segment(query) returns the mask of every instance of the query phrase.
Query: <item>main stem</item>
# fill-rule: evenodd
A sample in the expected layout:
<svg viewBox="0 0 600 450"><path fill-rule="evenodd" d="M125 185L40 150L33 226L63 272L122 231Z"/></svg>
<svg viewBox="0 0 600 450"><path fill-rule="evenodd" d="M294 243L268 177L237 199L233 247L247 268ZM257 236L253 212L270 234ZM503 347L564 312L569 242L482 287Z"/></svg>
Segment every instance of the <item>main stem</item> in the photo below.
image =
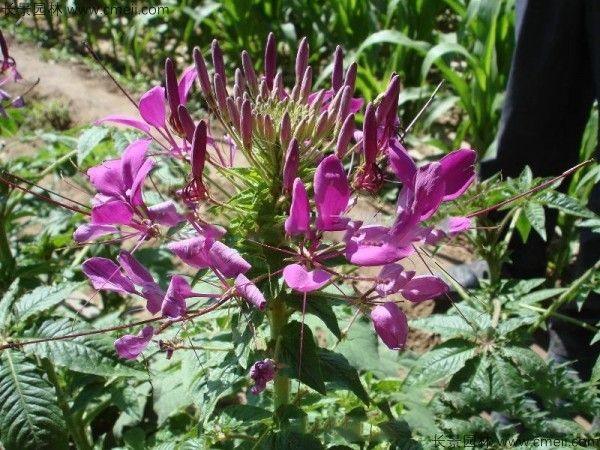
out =
<svg viewBox="0 0 600 450"><path fill-rule="evenodd" d="M270 313L271 323L271 338L275 345L275 358L279 358L282 336L282 332L287 323L288 317L283 299L279 296L272 301ZM288 376L279 371L274 380L274 404L276 408L289 402L290 381Z"/></svg>

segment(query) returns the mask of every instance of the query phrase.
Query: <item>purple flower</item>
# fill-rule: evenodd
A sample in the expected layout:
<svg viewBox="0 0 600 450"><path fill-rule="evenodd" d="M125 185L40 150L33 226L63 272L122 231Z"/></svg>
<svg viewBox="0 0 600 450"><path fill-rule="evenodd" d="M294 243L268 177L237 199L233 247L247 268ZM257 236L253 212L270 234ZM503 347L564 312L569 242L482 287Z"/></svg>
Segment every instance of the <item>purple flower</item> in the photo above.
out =
<svg viewBox="0 0 600 450"><path fill-rule="evenodd" d="M398 307L394 302L388 302L384 304L376 306L371 312L371 316L376 332L387 347L393 350L400 350L404 348L408 334L408 322L406 316Z"/></svg>
<svg viewBox="0 0 600 450"><path fill-rule="evenodd" d="M310 211L308 195L307 195L305 187L300 178L296 178L293 183L292 198L289 217L285 220L285 230L288 235L306 234L309 230L310 224Z"/></svg>
<svg viewBox="0 0 600 450"><path fill-rule="evenodd" d="M289 287L294 290L305 293L320 289L329 282L332 274L320 269L316 269L312 271L308 271L303 265L297 264L290 264L285 267L283 271L283 276L284 280Z"/></svg>
<svg viewBox="0 0 600 450"><path fill-rule="evenodd" d="M234 281L234 285L238 294L251 304L260 310L264 311L266 307L266 300L264 296L260 291L255 284L244 275L242 274L238 274Z"/></svg>
<svg viewBox="0 0 600 450"><path fill-rule="evenodd" d="M148 325L143 328L138 335L125 335L115 341L114 345L119 357L127 359L135 359L145 350L154 334L154 328Z"/></svg>
<svg viewBox="0 0 600 450"><path fill-rule="evenodd" d="M437 297L448 291L448 286L439 277L430 275L416 276L414 271L405 271L401 265L397 264L389 264L384 266L378 276L378 281L375 286L376 291L383 297L399 292L405 298L413 302L419 302Z"/></svg>
<svg viewBox="0 0 600 450"><path fill-rule="evenodd" d="M336 155L330 155L321 161L316 170L314 177L314 183L315 201L317 212L317 216L316 225L319 230L326 231L338 231L346 229L349 220L341 215L346 211L350 197L350 189L346 175L342 163Z"/></svg>
<svg viewBox="0 0 600 450"><path fill-rule="evenodd" d="M255 362L251 368L249 374L251 379L254 381L255 385L251 388L251 392L256 395L257 395L266 389L266 384L275 378L278 370L277 365L272 359L265 359L264 360Z"/></svg>

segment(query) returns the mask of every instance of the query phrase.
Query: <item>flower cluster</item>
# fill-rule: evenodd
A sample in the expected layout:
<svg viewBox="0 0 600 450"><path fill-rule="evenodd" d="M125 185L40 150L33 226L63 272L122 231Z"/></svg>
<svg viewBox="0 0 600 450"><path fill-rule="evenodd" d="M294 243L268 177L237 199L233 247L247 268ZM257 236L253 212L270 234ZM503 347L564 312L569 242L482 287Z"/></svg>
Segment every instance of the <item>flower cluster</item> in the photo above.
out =
<svg viewBox="0 0 600 450"><path fill-rule="evenodd" d="M1 54L0 65L0 115L6 118L6 109L11 107L18 108L25 106L23 96L12 97L9 93L1 88L5 85L14 82L16 82L22 78L16 68L16 61L10 56L7 43L1 31L0 32L0 50Z"/></svg>
<svg viewBox="0 0 600 450"><path fill-rule="evenodd" d="M393 74L386 90L375 102L366 104L361 128L354 115L363 110L363 100L354 97L357 69L355 62L344 70L341 47L334 52L330 89L314 90L307 39L301 41L297 52L294 85L285 88L283 72L277 70L276 45L273 35L269 35L265 49L263 73L258 75L247 51L241 54L242 69L237 69L232 80L227 78L220 45L213 41L210 66L197 48L193 53L194 63L178 79L172 60L165 63L165 87L153 87L138 101L139 118L112 116L100 119L135 128L146 136L130 144L121 157L88 170L88 176L96 190L89 222L76 229L75 240L83 242L111 236L105 243L136 239L132 249L120 252L117 263L97 256L86 261L82 268L96 288L142 297L149 313L179 321L192 316L187 303L191 297L204 299L211 304L223 305L237 298L265 312L274 300L263 295L265 283L282 276L286 289L300 293L306 303L309 293L353 279L347 267L381 266L378 276L359 278L371 287L351 302L365 312L369 311L376 331L388 348L403 349L408 333L407 318L397 305L400 297L415 303L443 295L449 287L436 275L420 275L405 269L399 262L419 251L418 245L434 244L471 227L469 218L451 216L436 224L430 221L443 203L458 198L474 180L475 151L460 148L435 162L417 166L398 137L399 123L397 111L401 79ZM148 242L163 245L187 267L212 273L219 283L219 293L195 292L183 273L173 274L167 289L162 289L133 253ZM393 220L387 224L364 223L353 217L358 198L375 195L390 177L401 184ZM187 175L176 189L169 190L170 199L150 205L144 195L150 173L161 162L179 165ZM255 260L226 244L228 236L257 237L261 246L281 255L280 265L265 273L248 263ZM121 337L114 345L123 358L136 358L162 329L146 326L139 334ZM255 364L250 374L256 383L252 392L261 392L278 371L277 353L270 346L268 358ZM263 228L235 229L216 224L224 211L235 217L259 217ZM193 83L197 83L209 113L202 121L189 111L187 98ZM257 199L268 198L268 209L256 205ZM217 173L219 180L208 178Z"/></svg>

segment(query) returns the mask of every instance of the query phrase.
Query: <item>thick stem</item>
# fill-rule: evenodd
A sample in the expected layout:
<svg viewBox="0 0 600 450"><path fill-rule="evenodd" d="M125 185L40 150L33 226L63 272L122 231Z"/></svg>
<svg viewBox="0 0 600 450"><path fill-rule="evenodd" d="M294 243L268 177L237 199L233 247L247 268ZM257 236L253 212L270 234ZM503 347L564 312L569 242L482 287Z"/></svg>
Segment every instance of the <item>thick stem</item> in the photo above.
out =
<svg viewBox="0 0 600 450"><path fill-rule="evenodd" d="M275 359L279 356L279 350L283 329L287 323L288 317L283 299L281 297L277 297L272 302L270 311L271 327L271 335L272 341L276 343L275 352ZM276 408L289 402L290 382L289 377L283 374L279 371L274 380L274 404Z"/></svg>

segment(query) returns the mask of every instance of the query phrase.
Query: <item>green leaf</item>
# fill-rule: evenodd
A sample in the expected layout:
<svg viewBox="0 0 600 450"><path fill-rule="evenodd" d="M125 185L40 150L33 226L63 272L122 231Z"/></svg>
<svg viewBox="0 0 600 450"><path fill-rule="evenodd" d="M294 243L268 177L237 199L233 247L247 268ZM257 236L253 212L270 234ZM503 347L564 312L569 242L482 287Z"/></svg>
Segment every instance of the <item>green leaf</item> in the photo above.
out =
<svg viewBox="0 0 600 450"><path fill-rule="evenodd" d="M116 376L126 376L147 377L147 373L127 365L119 360L110 337L103 335L90 335L61 340L52 340L37 343L26 346L25 350L42 358L48 358L55 364L73 371L111 377ZM69 319L56 319L46 321L28 336L33 339L55 338L59 336L91 330L87 325L81 322L75 322Z"/></svg>
<svg viewBox="0 0 600 450"><path fill-rule="evenodd" d="M596 218L595 214L584 206L576 199L560 192L552 191L547 191L535 198L538 202L547 206L561 211L573 216L585 218Z"/></svg>
<svg viewBox="0 0 600 450"><path fill-rule="evenodd" d="M535 291L519 297L517 299L520 303L524 303L528 304L537 303L559 295L563 293L568 288L549 288Z"/></svg>
<svg viewBox="0 0 600 450"><path fill-rule="evenodd" d="M394 44L416 50L423 54L429 49L430 45L428 42L414 40L399 31L393 30L381 30L370 35L362 43L356 51L356 59L367 48L371 46L383 43L387 43Z"/></svg>
<svg viewBox="0 0 600 450"><path fill-rule="evenodd" d="M539 203L529 202L525 204L523 211L525 216L535 231L541 236L544 241L547 239L545 225L545 215L544 208Z"/></svg>
<svg viewBox="0 0 600 450"><path fill-rule="evenodd" d="M0 355L0 438L5 448L24 450L67 449L67 442L64 419L58 406L55 391L51 384L46 381L38 368L24 357L22 353L9 350L4 350Z"/></svg>
<svg viewBox="0 0 600 450"><path fill-rule="evenodd" d="M10 326L11 320L11 309L16 296L17 291L19 286L19 279L15 279L9 287L7 291L0 300L0 331L6 330Z"/></svg>
<svg viewBox="0 0 600 450"><path fill-rule="evenodd" d="M362 401L367 405L370 403L370 398L360 380L357 370L349 364L348 360L342 355L326 349L319 349L317 353L320 363L321 370L325 381L336 383L346 388L352 392Z"/></svg>
<svg viewBox="0 0 600 450"><path fill-rule="evenodd" d="M423 385L430 385L450 377L460 370L465 364L469 360L475 356L477 348L473 343L462 339L451 339L436 347L419 358L415 366L410 372L406 381L410 385L418 384Z"/></svg>
<svg viewBox="0 0 600 450"><path fill-rule="evenodd" d="M251 405L243 404L239 404L237 405L231 405L226 407L222 410L222 414L224 414L234 419L244 422L258 421L266 419L271 417L272 413L266 409Z"/></svg>
<svg viewBox="0 0 600 450"><path fill-rule="evenodd" d="M18 319L22 321L35 314L49 309L60 303L80 285L80 283L67 282L51 286L41 286L22 296L14 305L14 312Z"/></svg>
<svg viewBox="0 0 600 450"><path fill-rule="evenodd" d="M411 327L422 329L441 336L445 338L462 337L467 337L472 336L475 332L473 328L465 319L458 315L453 314L449 315L441 314L436 314L431 316L412 320L410 322Z"/></svg>
<svg viewBox="0 0 600 450"><path fill-rule="evenodd" d="M270 434L260 448L263 450L295 450L299 449L322 450L324 449L323 444L315 437L313 435L301 433L294 431L285 430L276 433Z"/></svg>
<svg viewBox="0 0 600 450"><path fill-rule="evenodd" d="M82 133L77 142L77 161L79 165L80 165L96 146L106 137L109 132L109 128L99 127L91 127Z"/></svg>
<svg viewBox="0 0 600 450"><path fill-rule="evenodd" d="M522 209L520 209L515 213L518 214L517 220L515 225L517 230L518 231L523 243L527 242L530 232L532 227L530 222L527 218Z"/></svg>
<svg viewBox="0 0 600 450"><path fill-rule="evenodd" d="M592 370L591 377L590 381L594 383L600 380L600 357L598 357L594 366Z"/></svg>
<svg viewBox="0 0 600 450"><path fill-rule="evenodd" d="M326 292L321 295L310 295L307 297L306 308L306 313L314 315L322 320L329 330L339 339L341 339L341 330L340 330L337 318L332 308L332 302L328 299L321 297L326 297ZM285 297L286 304L301 312L303 299L301 295L290 295Z"/></svg>
<svg viewBox="0 0 600 450"><path fill-rule="evenodd" d="M302 353L300 353L302 325L299 321L291 321L282 329L281 356L282 362L288 366L289 376L298 379L299 365L301 361L299 380L316 391L324 395L326 392L323 376L321 370L316 347L312 332L308 326L304 325L302 344Z"/></svg>

